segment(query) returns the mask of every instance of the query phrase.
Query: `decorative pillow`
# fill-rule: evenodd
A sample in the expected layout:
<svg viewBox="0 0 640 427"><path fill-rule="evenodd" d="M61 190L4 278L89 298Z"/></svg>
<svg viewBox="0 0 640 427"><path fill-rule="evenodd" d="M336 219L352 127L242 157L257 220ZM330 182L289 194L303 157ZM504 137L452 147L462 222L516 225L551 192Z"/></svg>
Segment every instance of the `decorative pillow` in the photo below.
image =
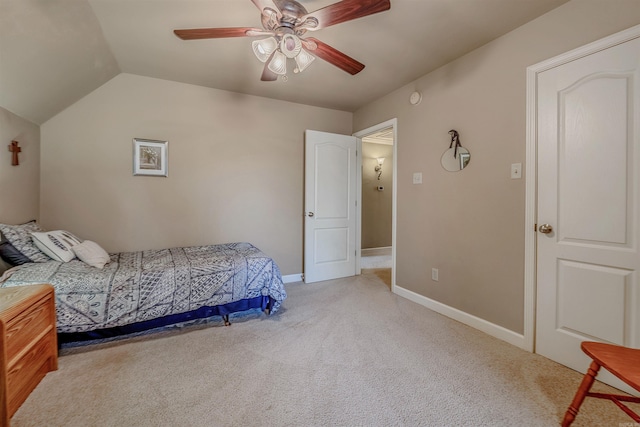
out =
<svg viewBox="0 0 640 427"><path fill-rule="evenodd" d="M5 271L12 267L12 265L10 265L3 260L0 260L0 276L4 274Z"/></svg>
<svg viewBox="0 0 640 427"><path fill-rule="evenodd" d="M36 232L41 232L42 230L36 223L35 221L31 221L21 225L14 225L0 224L0 231L11 245L20 253L33 262L45 262L50 261L50 258L36 247L31 238L31 233Z"/></svg>
<svg viewBox="0 0 640 427"><path fill-rule="evenodd" d="M110 261L110 256L103 248L93 241L85 240L85 241L73 247L72 249L76 256L82 261L91 266L101 269Z"/></svg>
<svg viewBox="0 0 640 427"><path fill-rule="evenodd" d="M38 248L47 255L54 260L64 262L68 262L75 258L75 255L71 249L74 246L82 242L81 240L69 232L62 230L57 230L55 231L30 233L33 241Z"/></svg>
<svg viewBox="0 0 640 427"><path fill-rule="evenodd" d="M0 257L3 261L11 266L21 265L25 263L31 263L32 261L20 252L6 239L4 235L0 231Z"/></svg>

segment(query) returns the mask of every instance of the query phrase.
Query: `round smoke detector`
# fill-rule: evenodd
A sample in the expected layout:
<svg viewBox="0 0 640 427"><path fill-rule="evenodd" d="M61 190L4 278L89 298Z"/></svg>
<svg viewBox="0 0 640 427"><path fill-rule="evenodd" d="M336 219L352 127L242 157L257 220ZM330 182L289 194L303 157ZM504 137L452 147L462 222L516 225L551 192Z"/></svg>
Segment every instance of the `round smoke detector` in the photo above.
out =
<svg viewBox="0 0 640 427"><path fill-rule="evenodd" d="M422 98L422 96L420 92L414 91L410 96L409 100L412 105L416 105L420 103Z"/></svg>

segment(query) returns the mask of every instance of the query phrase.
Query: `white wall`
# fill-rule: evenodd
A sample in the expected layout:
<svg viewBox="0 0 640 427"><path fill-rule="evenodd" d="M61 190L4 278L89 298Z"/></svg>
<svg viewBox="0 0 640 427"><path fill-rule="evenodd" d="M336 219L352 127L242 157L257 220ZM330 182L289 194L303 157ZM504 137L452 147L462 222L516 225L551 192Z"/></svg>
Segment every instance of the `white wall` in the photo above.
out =
<svg viewBox="0 0 640 427"><path fill-rule="evenodd" d="M11 224L17 224L37 219L39 215L40 169L40 127L0 107L0 223ZM18 141L21 148L18 166L12 166L12 153L7 149L12 140Z"/></svg>
<svg viewBox="0 0 640 427"><path fill-rule="evenodd" d="M526 87L526 67L640 23L640 2L636 0L573 0L537 19L354 112L354 131L359 131L392 118L398 118L397 163L397 285L429 299L521 334L524 327L524 245L525 189L524 180L510 180L510 163L525 163ZM440 165L440 156L449 147L449 129L459 130L461 143L471 151L471 162L464 171L453 173L444 171ZM423 101L417 106L409 105L409 96L415 89L423 92ZM423 172L423 185L412 185L413 172ZM439 268L439 282L431 281L431 268Z"/></svg>
<svg viewBox="0 0 640 427"><path fill-rule="evenodd" d="M128 74L121 74L42 125L41 218L43 226L50 229L68 229L83 238L95 240L109 251L124 251L241 241L250 241L275 259L284 274L302 273L303 154L305 128L351 135L352 114ZM134 137L169 141L169 177L132 176L132 141Z"/></svg>

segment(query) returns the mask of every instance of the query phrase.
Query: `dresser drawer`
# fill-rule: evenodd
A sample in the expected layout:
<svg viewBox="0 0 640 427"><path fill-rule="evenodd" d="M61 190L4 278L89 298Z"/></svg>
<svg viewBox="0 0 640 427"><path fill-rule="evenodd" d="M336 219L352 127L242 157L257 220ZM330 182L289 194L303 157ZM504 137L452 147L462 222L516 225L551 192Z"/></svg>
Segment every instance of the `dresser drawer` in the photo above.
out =
<svg viewBox="0 0 640 427"><path fill-rule="evenodd" d="M43 298L27 310L7 323L5 341L7 348L7 361L10 365L16 356L27 347L36 339L48 331L51 327L51 305L46 298Z"/></svg>
<svg viewBox="0 0 640 427"><path fill-rule="evenodd" d="M56 345L51 334L47 334L18 360L14 365L10 367L7 373L7 389L10 390L8 402L9 413L13 414L30 393L51 369L52 361L56 356L52 351L56 349Z"/></svg>
<svg viewBox="0 0 640 427"><path fill-rule="evenodd" d="M0 427L9 427L10 418L25 400L29 394L45 376L47 372L57 369L57 353L56 316L53 286L46 284L0 288Z"/></svg>

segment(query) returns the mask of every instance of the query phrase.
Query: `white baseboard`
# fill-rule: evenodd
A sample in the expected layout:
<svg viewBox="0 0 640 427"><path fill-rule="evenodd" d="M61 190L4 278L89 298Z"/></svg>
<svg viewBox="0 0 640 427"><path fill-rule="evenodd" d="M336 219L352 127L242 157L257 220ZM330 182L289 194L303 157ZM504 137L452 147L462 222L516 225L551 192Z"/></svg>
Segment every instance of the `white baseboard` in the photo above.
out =
<svg viewBox="0 0 640 427"><path fill-rule="evenodd" d="M297 274L282 276L283 283L288 284L286 283L301 282L302 280L302 274L300 273L301 274Z"/></svg>
<svg viewBox="0 0 640 427"><path fill-rule="evenodd" d="M424 306L438 313L448 317L479 330L496 338L500 339L527 351L524 335L516 333L501 326L492 323L462 311L446 305L418 294L414 292L395 285L394 292L398 295Z"/></svg>
<svg viewBox="0 0 640 427"><path fill-rule="evenodd" d="M392 253L392 247L391 246L387 247L367 248L361 249L361 255L364 256L390 256Z"/></svg>

